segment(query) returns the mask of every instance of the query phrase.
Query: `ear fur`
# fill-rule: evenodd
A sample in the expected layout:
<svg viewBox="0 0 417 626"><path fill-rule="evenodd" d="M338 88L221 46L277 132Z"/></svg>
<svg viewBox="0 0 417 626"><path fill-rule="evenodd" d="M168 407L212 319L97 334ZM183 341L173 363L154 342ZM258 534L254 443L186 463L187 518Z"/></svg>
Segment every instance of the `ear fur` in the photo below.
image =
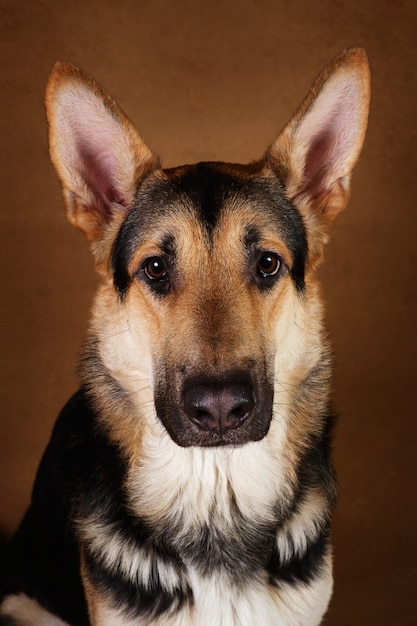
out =
<svg viewBox="0 0 417 626"><path fill-rule="evenodd" d="M321 258L323 245L327 240L330 227L338 213L345 207L349 194L351 173L361 150L366 130L370 98L370 71L365 50L358 48L353 48L344 51L333 60L318 77L299 109L266 153L266 164L282 180L288 197L302 213L309 233L310 261L315 265Z"/></svg>
<svg viewBox="0 0 417 626"><path fill-rule="evenodd" d="M132 204L137 186L144 176L159 166L158 160L146 146L131 123L118 106L96 81L73 65L57 62L52 71L47 85L46 106L49 129L50 156L63 186L67 215L70 222L82 230L91 241L98 239L106 225L119 213L128 209Z"/></svg>

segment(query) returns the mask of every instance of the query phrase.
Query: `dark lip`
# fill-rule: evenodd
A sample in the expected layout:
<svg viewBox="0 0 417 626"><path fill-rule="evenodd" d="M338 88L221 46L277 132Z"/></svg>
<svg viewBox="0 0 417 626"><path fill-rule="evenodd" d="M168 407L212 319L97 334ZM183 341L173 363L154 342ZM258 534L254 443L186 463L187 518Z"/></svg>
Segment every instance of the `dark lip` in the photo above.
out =
<svg viewBox="0 0 417 626"><path fill-rule="evenodd" d="M255 434L249 429L244 428L221 435L217 433L205 432L200 431L197 427L192 424L187 424L186 430L178 430L174 428L159 416L158 416L173 441L181 447L219 448L224 447L236 448L241 447L247 444L262 440L268 433L272 417L268 417L265 421L265 427L260 431Z"/></svg>
<svg viewBox="0 0 417 626"><path fill-rule="evenodd" d="M158 372L161 385L156 387L154 398L155 406L157 415L173 442L182 447L220 448L225 447L235 448L264 439L269 430L272 419L274 390L271 379L264 374L266 368L256 367L252 363L244 369L224 371L220 374L208 377L205 373L188 378L182 371L179 383L171 387L166 383L173 380L175 376L168 377L165 367ZM256 402L250 416L239 427L223 432L216 430L209 431L200 429L186 414L183 409L182 391L185 385L201 385L202 383L222 386L227 383L248 384L252 390ZM263 372L263 376L256 376L256 370Z"/></svg>
<svg viewBox="0 0 417 626"><path fill-rule="evenodd" d="M191 437L188 442L180 443L181 447L201 447L206 448L229 447L234 447L232 448L241 447L248 443L252 440L244 441L240 442L235 440L230 440L224 437L217 437L212 435L203 441L201 437L196 437L194 441L192 437Z"/></svg>

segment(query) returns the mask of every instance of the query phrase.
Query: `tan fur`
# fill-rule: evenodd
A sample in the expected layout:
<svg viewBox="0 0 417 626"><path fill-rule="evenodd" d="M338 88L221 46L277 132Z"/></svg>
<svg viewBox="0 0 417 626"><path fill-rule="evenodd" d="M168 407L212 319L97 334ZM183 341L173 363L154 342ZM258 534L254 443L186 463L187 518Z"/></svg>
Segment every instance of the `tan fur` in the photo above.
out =
<svg viewBox="0 0 417 626"><path fill-rule="evenodd" d="M23 593L9 595L0 607L0 622L2 616L6 616L11 619L15 620L19 626L70 626L61 620L47 611L35 600Z"/></svg>
<svg viewBox="0 0 417 626"><path fill-rule="evenodd" d="M157 571L165 592L191 587L195 603L136 623L178 626L314 625L320 623L332 590L332 554L326 542L321 569L308 584L270 583L266 567L248 583L243 575L239 591L230 572L201 572L187 550L203 528L213 528L233 546L239 529L274 527L271 541L283 564L302 556L328 525L334 501L334 483L329 464L313 486L306 481L299 499L301 462L327 430L331 376L330 348L323 323L323 307L316 274L331 225L348 200L351 173L363 143L369 103L369 71L364 51L355 48L338 56L320 75L300 108L262 158L247 166L216 164L217 172L262 186L272 181L300 222L298 234L305 227L308 246L301 286L294 277L297 256L285 222L275 222L255 194L247 198L243 192L226 196L211 231L190 198L178 191L174 199L169 194L163 209L149 201L154 213L128 241L128 289L117 293L112 254L126 218L160 186L171 189L188 167L162 171L158 158L148 149L124 113L94 80L73 66L57 63L49 79L46 101L50 131L51 156L63 186L68 219L88 237L102 281L94 303L89 335L81 356L80 377L98 416L99 424L127 464L123 487L128 514L149 524L157 538L169 533L172 549L182 556L178 569L158 556L150 540L140 548L98 509L88 515L78 512L76 531L82 549L81 573L93 626L127 626L135 623L92 584L83 550L143 589L151 586L151 567ZM257 395L267 394L267 382L273 389L273 403L263 437L252 436L241 445L200 445L198 438L178 443L156 408L158 381L187 426L182 393L192 377L222 379L237 371L249 375ZM162 243L167 232L175 242L175 288L164 298L143 277L146 260L164 255ZM255 230L259 250L275 254L283 265L273 288L258 288L256 269L245 240L249 229ZM237 512L242 526L235 525Z"/></svg>

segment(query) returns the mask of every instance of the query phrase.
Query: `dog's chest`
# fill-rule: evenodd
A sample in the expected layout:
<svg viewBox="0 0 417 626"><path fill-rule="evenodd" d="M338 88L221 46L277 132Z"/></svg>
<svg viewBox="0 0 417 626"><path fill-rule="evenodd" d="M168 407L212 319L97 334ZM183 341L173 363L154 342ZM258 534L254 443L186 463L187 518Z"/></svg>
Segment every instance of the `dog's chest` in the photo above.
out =
<svg viewBox="0 0 417 626"><path fill-rule="evenodd" d="M274 446L267 446L262 442L254 442L238 448L180 448L156 426L154 432L147 432L146 440L135 462L131 463L126 486L132 511L140 517L145 516L151 525L164 523L170 528L177 526L179 518L184 529L200 526L215 526L219 529L232 527L238 517L264 523L277 523L276 502L284 504L292 500L292 490L287 468L280 453L283 446L284 431L272 424L269 437L274 439Z"/></svg>
<svg viewBox="0 0 417 626"><path fill-rule="evenodd" d="M278 589L268 586L265 581L252 582L240 588L234 587L231 583L220 576L202 577L195 571L190 570L189 575L193 590L193 605L166 619L167 626L193 625L206 626L250 626L261 624L265 626L272 626L296 623L290 621L290 616L283 613L283 603Z"/></svg>
<svg viewBox="0 0 417 626"><path fill-rule="evenodd" d="M279 588L270 586L263 581L246 585L242 589L237 589L227 583L220 577L201 578L197 573L189 571L193 586L194 602L153 617L144 615L130 618L127 614L102 605L97 615L97 626L106 626L110 623L114 626L206 626L252 626L256 625L269 626L318 626L326 609L332 590L331 576L327 575L308 587L294 587L286 584Z"/></svg>
<svg viewBox="0 0 417 626"><path fill-rule="evenodd" d="M310 561L310 547L320 547L323 501L313 494L295 507L284 469L278 459L269 456L266 446L260 444L232 450L182 449L159 437L154 447L150 439L138 462L130 464L123 491L128 496L120 508L109 494L109 516L104 516L96 510L79 527L81 540L86 550L86 564L97 587L109 590L114 606L124 607L124 626L135 624L178 626L222 626L316 624L311 612L324 610L332 586L329 576L315 575L327 567L326 556L319 556L320 568ZM301 565L309 570L309 583L288 573L293 560L297 569ZM118 622L106 614L100 623L118 626ZM134 612L137 621L129 621L126 616ZM292 606L291 614L287 613L287 606ZM321 590L317 597L316 587Z"/></svg>

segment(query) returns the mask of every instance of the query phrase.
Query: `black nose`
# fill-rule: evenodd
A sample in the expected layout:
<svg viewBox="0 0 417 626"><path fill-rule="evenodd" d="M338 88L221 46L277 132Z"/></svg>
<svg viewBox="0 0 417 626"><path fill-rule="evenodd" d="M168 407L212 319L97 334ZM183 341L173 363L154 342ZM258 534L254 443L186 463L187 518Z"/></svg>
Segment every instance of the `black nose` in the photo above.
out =
<svg viewBox="0 0 417 626"><path fill-rule="evenodd" d="M239 428L250 415L255 405L255 400L252 386L245 382L232 382L228 383L202 383L190 384L184 388L182 400L183 409L188 418L202 431L216 431L223 435L228 431Z"/></svg>

